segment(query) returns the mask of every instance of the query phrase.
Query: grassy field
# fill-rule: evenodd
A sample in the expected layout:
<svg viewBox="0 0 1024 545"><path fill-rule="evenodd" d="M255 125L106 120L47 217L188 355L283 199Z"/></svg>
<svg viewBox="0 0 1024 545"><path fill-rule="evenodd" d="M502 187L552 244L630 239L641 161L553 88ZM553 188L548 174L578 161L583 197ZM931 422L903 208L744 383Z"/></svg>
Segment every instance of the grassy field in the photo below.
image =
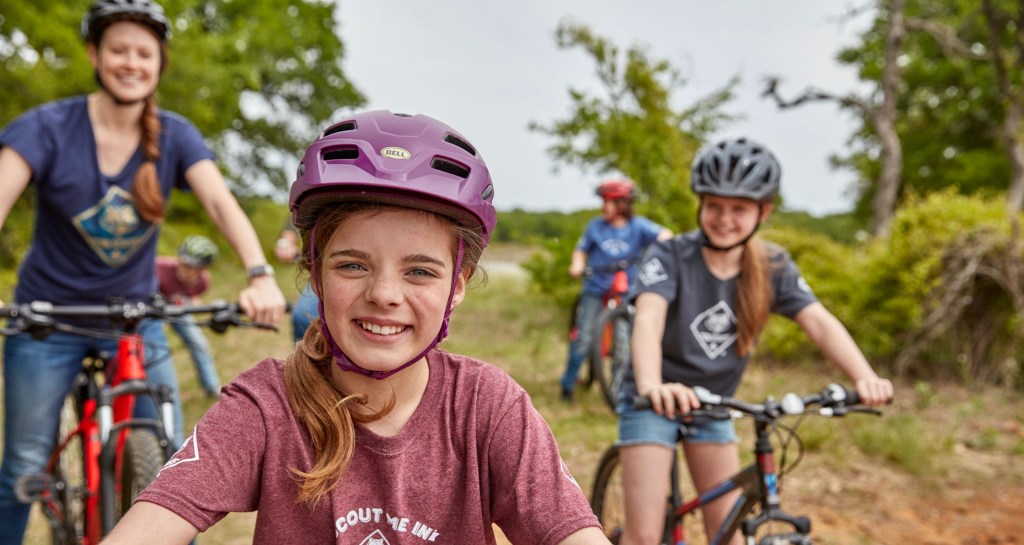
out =
<svg viewBox="0 0 1024 545"><path fill-rule="evenodd" d="M867 542L890 543L965 543L956 532L981 544L981 537L1020 536L1024 531L1018 507L1024 495L1024 403L1018 393L979 386L898 383L898 398L882 418L816 419L800 428L807 450L800 469L786 480L786 510L811 515L821 543L838 545ZM534 403L549 422L559 442L565 460L587 494L602 450L616 439L616 420L595 391L581 392L573 406L559 401L557 383L566 355L564 312L529 290L522 275L510 274L502 263L520 258L522 250L498 247L490 255L494 271L485 286L474 289L453 316L451 337L443 344L449 351L470 354L505 369L531 393ZM283 357L291 348L289 326L276 333L239 329L222 336L210 335L221 377L225 382L266 356ZM754 361L738 395L755 401L769 394L814 390L841 378L829 365L813 363L781 365ZM211 404L202 393L186 353L176 341L172 339L189 429ZM201 537L199 543L250 543L254 514L233 514ZM242 281L239 271L216 269L213 298L233 298ZM42 518L34 513L28 544L46 543ZM284 289L291 296L297 291L287 268L278 274ZM749 448L749 430L740 425L744 448ZM935 539L916 539L934 532Z"/></svg>

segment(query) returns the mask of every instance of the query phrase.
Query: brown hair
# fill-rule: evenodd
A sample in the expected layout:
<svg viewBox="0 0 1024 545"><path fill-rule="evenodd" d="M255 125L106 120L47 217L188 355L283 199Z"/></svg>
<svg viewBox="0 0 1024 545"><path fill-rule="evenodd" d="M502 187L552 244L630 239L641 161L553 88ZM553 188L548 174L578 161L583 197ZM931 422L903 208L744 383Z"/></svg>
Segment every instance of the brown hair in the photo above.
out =
<svg viewBox="0 0 1024 545"><path fill-rule="evenodd" d="M320 317L313 319L303 338L287 359L284 371L285 385L290 405L298 420L307 427L315 453L314 465L308 472L294 467L290 469L300 480L297 502L313 506L332 490L347 469L355 450L355 424L373 422L388 414L394 406L393 396L382 410L372 415L351 410L351 403L366 404L367 394L340 391L331 380L331 366L333 361L320 327ZM400 208L388 205L349 202L323 208L313 217L318 217L315 228L300 233L304 251L301 267L308 272L317 271L313 277L319 282L323 254L317 253L315 262L308 261L311 241L318 250L325 248L336 231L356 212L366 210L380 210ZM451 249L454 262L460 238L463 243L462 275L471 279L478 270L477 266L484 247L481 229L467 227L447 220L442 216L436 216L451 235ZM313 286L315 293L321 293L321 285ZM309 240L315 232L315 240Z"/></svg>
<svg viewBox="0 0 1024 545"><path fill-rule="evenodd" d="M141 143L143 148L145 160L136 172L131 192L140 216L148 222L158 222L164 220L165 202L156 167L156 162L160 159L159 139L162 128L157 109L155 97L151 96L146 100L141 119L142 133Z"/></svg>
<svg viewBox="0 0 1024 545"><path fill-rule="evenodd" d="M737 351L740 356L747 356L752 352L757 339L770 315L773 293L770 278L770 267L765 246L755 235L745 243L743 251L737 290L737 310L738 330Z"/></svg>

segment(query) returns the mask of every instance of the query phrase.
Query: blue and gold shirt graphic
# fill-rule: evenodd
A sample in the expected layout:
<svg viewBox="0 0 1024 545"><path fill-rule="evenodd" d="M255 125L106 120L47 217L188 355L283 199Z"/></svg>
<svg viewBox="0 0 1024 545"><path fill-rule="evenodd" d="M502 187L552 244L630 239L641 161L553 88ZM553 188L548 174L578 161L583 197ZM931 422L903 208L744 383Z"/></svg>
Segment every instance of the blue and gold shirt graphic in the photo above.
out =
<svg viewBox="0 0 1024 545"><path fill-rule="evenodd" d="M155 232L156 224L142 221L137 212L131 194L119 187L112 186L98 203L75 216L73 222L83 238L98 256L109 266L115 268L119 267L135 254Z"/></svg>

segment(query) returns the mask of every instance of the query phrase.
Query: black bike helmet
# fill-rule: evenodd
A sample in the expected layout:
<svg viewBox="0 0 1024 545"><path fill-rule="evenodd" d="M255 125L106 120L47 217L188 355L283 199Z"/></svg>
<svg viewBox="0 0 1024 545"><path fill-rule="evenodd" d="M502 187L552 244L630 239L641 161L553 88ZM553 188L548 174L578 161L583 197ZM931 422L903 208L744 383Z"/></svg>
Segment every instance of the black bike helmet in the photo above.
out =
<svg viewBox="0 0 1024 545"><path fill-rule="evenodd" d="M144 24L152 29L160 39L166 42L171 38L172 31L162 6L151 0L95 0L83 18L81 24L81 32L85 42L98 43L103 30L114 21L126 19Z"/></svg>
<svg viewBox="0 0 1024 545"><path fill-rule="evenodd" d="M760 202L772 202L779 192L781 172L781 168L775 157L768 149L756 142L746 138L724 140L704 147L699 151L692 165L691 187L697 195L708 194L726 197L734 197L750 199Z"/></svg>

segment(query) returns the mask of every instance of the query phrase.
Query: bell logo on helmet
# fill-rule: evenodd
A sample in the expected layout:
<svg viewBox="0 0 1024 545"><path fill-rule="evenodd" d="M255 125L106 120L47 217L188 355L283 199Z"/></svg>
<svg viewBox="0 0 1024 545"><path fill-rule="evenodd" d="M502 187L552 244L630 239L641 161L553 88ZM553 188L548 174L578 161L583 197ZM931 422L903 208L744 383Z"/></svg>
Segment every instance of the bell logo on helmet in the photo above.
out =
<svg viewBox="0 0 1024 545"><path fill-rule="evenodd" d="M386 147L380 150L380 155L386 157L398 159L408 159L412 157L409 151L403 148L399 147L392 146L390 147Z"/></svg>

